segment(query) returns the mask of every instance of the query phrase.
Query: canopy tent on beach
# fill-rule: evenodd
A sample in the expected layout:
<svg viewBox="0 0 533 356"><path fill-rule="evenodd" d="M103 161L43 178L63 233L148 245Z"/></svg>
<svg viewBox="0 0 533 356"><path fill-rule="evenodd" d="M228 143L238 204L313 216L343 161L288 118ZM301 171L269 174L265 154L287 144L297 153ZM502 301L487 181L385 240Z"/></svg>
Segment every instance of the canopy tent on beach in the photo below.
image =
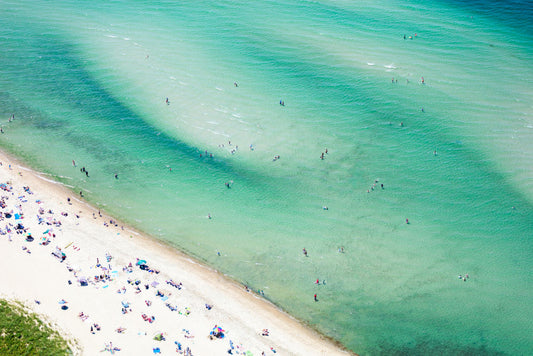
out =
<svg viewBox="0 0 533 356"><path fill-rule="evenodd" d="M88 286L88 281L86 277L80 277L79 276L78 281L80 284L80 286Z"/></svg>

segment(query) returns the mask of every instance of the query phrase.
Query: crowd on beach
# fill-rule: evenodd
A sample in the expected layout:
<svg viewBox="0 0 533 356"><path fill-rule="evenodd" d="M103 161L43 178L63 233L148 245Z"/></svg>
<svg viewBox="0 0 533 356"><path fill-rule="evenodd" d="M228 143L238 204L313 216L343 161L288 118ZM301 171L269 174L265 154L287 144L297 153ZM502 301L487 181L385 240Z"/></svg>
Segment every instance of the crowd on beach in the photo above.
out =
<svg viewBox="0 0 533 356"><path fill-rule="evenodd" d="M272 335L268 324L258 328L253 332L261 341L261 349L246 337L240 339L250 346L236 341L237 333L219 326L226 320L221 317L216 301L191 296L188 290L190 285L182 281L179 275L171 275L164 271L164 266L139 256L133 258L119 250L96 250L101 244L81 239L79 234L87 224L99 224L100 230L92 232L99 235L103 229L109 231L109 236L125 234L124 227L98 212L91 212L87 205L86 211L78 210L81 202L70 196L59 205L50 203L28 185L18 185L11 164L8 168L0 163L0 248L19 259L21 253L29 258L23 263L32 265L33 255L38 255L51 267L61 271L60 276L50 276L48 283L50 289L34 296L30 303L39 313L54 298L59 319L76 320L78 324L72 326L72 330L85 329L90 343L100 343L97 350L101 352L132 354L130 340L135 339L134 345L140 345L133 354L152 354L169 353L187 355L206 354L206 349L212 349L209 354L260 355L277 353L278 345L268 343ZM88 347L86 342L81 342L81 349ZM46 268L46 266L33 266L33 268ZM47 299L44 294L53 296Z"/></svg>

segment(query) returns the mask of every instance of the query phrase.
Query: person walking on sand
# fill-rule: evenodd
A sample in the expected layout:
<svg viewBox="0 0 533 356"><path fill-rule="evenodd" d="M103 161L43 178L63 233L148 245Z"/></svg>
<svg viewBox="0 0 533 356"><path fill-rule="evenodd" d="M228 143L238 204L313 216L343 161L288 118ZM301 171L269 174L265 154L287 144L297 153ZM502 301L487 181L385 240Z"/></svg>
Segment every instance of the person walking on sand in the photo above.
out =
<svg viewBox="0 0 533 356"><path fill-rule="evenodd" d="M305 257L308 257L308 254L306 248L302 248L304 249L302 251Z"/></svg>

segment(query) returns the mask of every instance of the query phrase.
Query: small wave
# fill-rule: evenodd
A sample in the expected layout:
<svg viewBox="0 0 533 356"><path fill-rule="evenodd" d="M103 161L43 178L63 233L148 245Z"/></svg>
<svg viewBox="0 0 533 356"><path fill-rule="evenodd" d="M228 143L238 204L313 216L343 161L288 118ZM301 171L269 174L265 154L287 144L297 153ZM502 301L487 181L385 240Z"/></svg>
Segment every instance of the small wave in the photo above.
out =
<svg viewBox="0 0 533 356"><path fill-rule="evenodd" d="M237 119L236 121L243 124L247 125L251 124L248 122L243 120Z"/></svg>
<svg viewBox="0 0 533 356"><path fill-rule="evenodd" d="M396 69L397 67L392 64L388 65L383 66L388 69Z"/></svg>
<svg viewBox="0 0 533 356"><path fill-rule="evenodd" d="M376 63L368 62L367 61L367 65L372 66L376 65L374 64Z"/></svg>
<svg viewBox="0 0 533 356"><path fill-rule="evenodd" d="M39 177L42 180L46 181L46 182L55 184L59 185L63 185L63 184L52 179L49 179L44 177L39 174L36 174L38 178Z"/></svg>
<svg viewBox="0 0 533 356"><path fill-rule="evenodd" d="M104 35L105 36L111 38L116 38L119 36L113 35L106 35L108 34Z"/></svg>
<svg viewBox="0 0 533 356"><path fill-rule="evenodd" d="M130 38L126 37L122 38L127 41L130 41Z"/></svg>
<svg viewBox="0 0 533 356"><path fill-rule="evenodd" d="M224 91L222 88L216 87L214 88L219 91Z"/></svg>
<svg viewBox="0 0 533 356"><path fill-rule="evenodd" d="M229 138L230 136L230 135L222 133L223 132L214 131L216 130L207 129L207 131L213 133L213 134L223 136Z"/></svg>

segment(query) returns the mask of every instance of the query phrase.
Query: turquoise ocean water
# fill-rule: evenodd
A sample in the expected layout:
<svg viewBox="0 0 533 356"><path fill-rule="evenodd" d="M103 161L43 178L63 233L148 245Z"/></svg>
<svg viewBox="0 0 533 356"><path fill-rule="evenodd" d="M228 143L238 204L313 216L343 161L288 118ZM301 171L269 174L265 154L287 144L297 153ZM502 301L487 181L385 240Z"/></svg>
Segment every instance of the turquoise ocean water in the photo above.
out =
<svg viewBox="0 0 533 356"><path fill-rule="evenodd" d="M0 146L79 193L81 189L89 202L200 259L255 290L263 290L266 298L362 355L458 355L529 354L533 348L533 88L533 6L532 2L384 1L73 1L5 1L0 1L0 121L3 129ZM83 165L89 172L89 178L79 171ZM457 277L469 273L466 283ZM327 284L314 285L317 278Z"/></svg>

